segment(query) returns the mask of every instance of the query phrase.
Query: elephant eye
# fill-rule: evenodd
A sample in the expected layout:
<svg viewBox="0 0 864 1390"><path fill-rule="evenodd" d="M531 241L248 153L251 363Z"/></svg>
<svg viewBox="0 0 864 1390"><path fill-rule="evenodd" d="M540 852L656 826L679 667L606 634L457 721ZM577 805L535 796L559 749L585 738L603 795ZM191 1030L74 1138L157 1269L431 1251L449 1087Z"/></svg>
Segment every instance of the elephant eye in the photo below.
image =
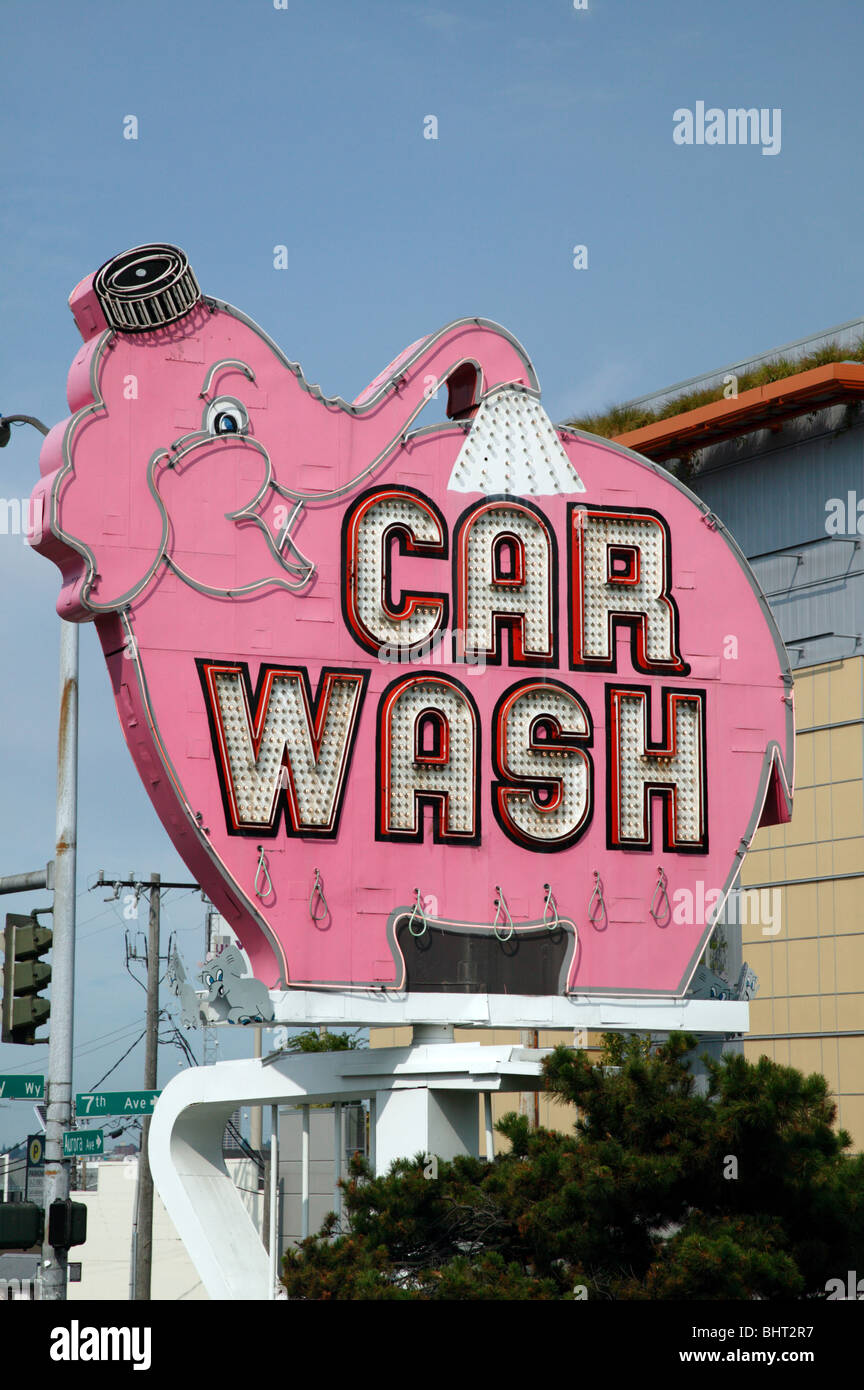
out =
<svg viewBox="0 0 864 1390"><path fill-rule="evenodd" d="M221 436L246 434L249 425L248 416L244 406L234 398L224 397L212 402L207 409L205 425L209 433Z"/></svg>
<svg viewBox="0 0 864 1390"><path fill-rule="evenodd" d="M218 982L222 982L223 978L223 973L220 969L217 973L217 977L216 977Z"/></svg>

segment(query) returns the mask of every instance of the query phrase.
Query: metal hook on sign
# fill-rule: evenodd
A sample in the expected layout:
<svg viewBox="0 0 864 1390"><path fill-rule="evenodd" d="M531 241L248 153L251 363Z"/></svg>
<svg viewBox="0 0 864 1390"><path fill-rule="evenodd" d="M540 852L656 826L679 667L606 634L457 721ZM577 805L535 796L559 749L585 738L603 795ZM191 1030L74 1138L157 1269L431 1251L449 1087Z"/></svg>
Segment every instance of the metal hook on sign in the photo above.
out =
<svg viewBox="0 0 864 1390"><path fill-rule="evenodd" d="M588 920L598 929L604 929L608 923L608 919L605 902L602 881L598 872L594 871L595 884L589 901L588 914Z"/></svg>
<svg viewBox="0 0 864 1390"><path fill-rule="evenodd" d="M549 883L544 883L545 896L543 914L543 923L548 926L551 931L556 930L559 924L559 916L556 901Z"/></svg>
<svg viewBox="0 0 864 1390"><path fill-rule="evenodd" d="M658 926L667 924L671 917L671 906L668 895L667 888L668 881L662 866L658 866L658 880L653 893L649 910L650 914Z"/></svg>
<svg viewBox="0 0 864 1390"><path fill-rule="evenodd" d="M496 910L495 917L493 921L493 929L497 939L503 943L509 941L514 932L514 926L512 918L501 888L496 884L496 892L497 896L495 900ZM502 912L508 928L505 936L498 930L498 924L502 917Z"/></svg>
<svg viewBox="0 0 864 1390"><path fill-rule="evenodd" d="M263 845L257 845L259 857L254 880L254 890L255 896L264 901L275 893L267 865Z"/></svg>
<svg viewBox="0 0 864 1390"><path fill-rule="evenodd" d="M316 924L324 920L329 914L329 908L324 894L322 881L319 869L314 867L314 880L309 902L309 911L312 921ZM321 911L316 910L320 906ZM316 905L316 894L318 901Z"/></svg>
<svg viewBox="0 0 864 1390"><path fill-rule="evenodd" d="M419 888L414 888L415 902L408 920L408 928L412 936L419 938L423 936L428 929L428 921L423 907ZM419 919L421 926L419 931L415 930L414 925L415 919Z"/></svg>

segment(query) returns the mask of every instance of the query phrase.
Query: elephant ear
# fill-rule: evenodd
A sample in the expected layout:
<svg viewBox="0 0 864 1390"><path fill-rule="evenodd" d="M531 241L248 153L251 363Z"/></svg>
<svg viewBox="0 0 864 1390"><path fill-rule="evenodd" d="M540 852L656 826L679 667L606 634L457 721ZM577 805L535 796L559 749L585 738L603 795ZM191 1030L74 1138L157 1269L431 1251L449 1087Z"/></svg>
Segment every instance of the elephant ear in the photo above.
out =
<svg viewBox="0 0 864 1390"><path fill-rule="evenodd" d="M239 979L245 976L247 969L247 964L241 951L235 945L228 945L220 954L214 963L217 968L222 968L223 972Z"/></svg>
<svg viewBox="0 0 864 1390"><path fill-rule="evenodd" d="M161 563L167 532L167 518L149 483L149 459L165 445L166 428L160 413L143 408L141 397L147 366L137 345L107 333L88 344L73 366L69 386L70 404L78 406L73 415L49 432L39 457L42 477L33 494L32 511L35 521L31 545L59 565L64 580L57 608L61 616L82 621L122 607L143 590ZM82 366L88 367L89 401L82 402Z"/></svg>

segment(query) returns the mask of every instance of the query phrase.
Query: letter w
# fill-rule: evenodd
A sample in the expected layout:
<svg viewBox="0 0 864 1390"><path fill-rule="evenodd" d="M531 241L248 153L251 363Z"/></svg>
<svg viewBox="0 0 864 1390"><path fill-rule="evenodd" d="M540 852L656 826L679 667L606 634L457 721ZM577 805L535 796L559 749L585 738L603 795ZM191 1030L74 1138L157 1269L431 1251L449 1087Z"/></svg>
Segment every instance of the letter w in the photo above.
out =
<svg viewBox="0 0 864 1390"><path fill-rule="evenodd" d="M229 833L275 834L282 805L286 805L286 829L289 834L336 836L358 721L369 672L323 670L314 702L306 668L262 667L253 698L247 665L197 662L206 700Z"/></svg>

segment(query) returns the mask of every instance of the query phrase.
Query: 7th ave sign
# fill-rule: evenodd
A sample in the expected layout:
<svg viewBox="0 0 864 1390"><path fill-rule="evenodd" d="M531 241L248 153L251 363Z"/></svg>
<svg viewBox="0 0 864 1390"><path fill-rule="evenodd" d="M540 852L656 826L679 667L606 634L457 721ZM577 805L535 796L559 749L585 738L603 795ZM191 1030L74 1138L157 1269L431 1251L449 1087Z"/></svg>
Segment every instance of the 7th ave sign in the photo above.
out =
<svg viewBox="0 0 864 1390"><path fill-rule="evenodd" d="M81 1117L100 1114L151 1114L161 1092L157 1090L144 1090L139 1091L80 1094L76 1095L76 1112Z"/></svg>

